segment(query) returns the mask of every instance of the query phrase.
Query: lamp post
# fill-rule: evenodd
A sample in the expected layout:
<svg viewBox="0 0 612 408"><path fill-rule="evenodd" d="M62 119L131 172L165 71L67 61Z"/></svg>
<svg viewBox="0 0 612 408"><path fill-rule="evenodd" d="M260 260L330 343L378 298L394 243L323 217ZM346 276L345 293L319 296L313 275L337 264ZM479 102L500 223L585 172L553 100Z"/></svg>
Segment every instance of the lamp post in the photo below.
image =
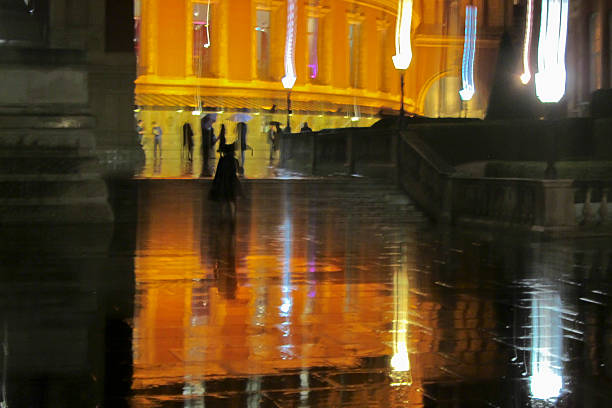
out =
<svg viewBox="0 0 612 408"><path fill-rule="evenodd" d="M286 132L291 134L291 130L290 117L292 113L291 106L291 88L289 88L287 94L287 117Z"/></svg>
<svg viewBox="0 0 612 408"><path fill-rule="evenodd" d="M404 105L404 76L405 70L399 69L400 75L400 118L403 118L405 114Z"/></svg>

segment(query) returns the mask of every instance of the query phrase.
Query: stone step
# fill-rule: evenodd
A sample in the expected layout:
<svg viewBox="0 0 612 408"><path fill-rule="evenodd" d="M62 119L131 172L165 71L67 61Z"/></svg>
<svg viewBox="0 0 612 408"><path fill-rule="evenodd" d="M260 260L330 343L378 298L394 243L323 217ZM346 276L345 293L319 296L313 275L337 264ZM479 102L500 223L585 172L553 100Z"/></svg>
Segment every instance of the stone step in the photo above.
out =
<svg viewBox="0 0 612 408"><path fill-rule="evenodd" d="M10 200L20 200L19 202L37 201L43 199L60 199L63 201L79 201L83 199L97 198L102 199L107 199L107 191L105 182L99 178L75 180L58 179L54 181L33 179L26 180L15 176L14 180L4 180L0 179L0 203L6 203Z"/></svg>
<svg viewBox="0 0 612 408"><path fill-rule="evenodd" d="M36 175L40 174L55 175L71 174L92 173L98 172L99 166L97 158L93 156L82 156L74 154L66 155L60 155L58 151L53 154L46 154L38 155L34 152L29 152L26 154L19 154L1 158L0 163L0 175L5 174Z"/></svg>

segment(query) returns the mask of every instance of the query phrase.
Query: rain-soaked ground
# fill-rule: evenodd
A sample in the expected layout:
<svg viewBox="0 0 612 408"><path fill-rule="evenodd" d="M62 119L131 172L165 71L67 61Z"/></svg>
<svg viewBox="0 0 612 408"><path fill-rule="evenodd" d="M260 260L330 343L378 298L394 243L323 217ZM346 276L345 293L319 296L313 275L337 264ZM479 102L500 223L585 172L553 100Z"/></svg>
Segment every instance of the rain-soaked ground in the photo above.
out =
<svg viewBox="0 0 612 408"><path fill-rule="evenodd" d="M0 278L1 401L9 407L463 407L606 407L612 397L612 312L611 308L612 240L607 238L546 242L495 232L452 231L434 226L393 186L362 179L320 180L244 180L247 199L240 201L235 226L220 217L220 210L207 200L208 180L139 180L116 185L112 197L118 223L113 227L2 230Z"/></svg>

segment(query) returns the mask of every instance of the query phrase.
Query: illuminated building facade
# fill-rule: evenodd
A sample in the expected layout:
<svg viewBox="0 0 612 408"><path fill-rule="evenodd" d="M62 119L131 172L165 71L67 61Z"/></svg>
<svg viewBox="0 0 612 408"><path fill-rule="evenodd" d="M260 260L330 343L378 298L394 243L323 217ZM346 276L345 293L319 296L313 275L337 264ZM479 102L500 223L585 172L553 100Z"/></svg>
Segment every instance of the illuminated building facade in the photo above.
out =
<svg viewBox="0 0 612 408"><path fill-rule="evenodd" d="M138 115L148 128L154 119L164 127L164 167L160 169L150 163L142 174L146 176L169 175L168 155L175 154L169 159L178 162L181 148L179 130L186 121L195 129L195 144L199 146L200 129L198 113L217 112L216 131L225 122L232 138L234 125L230 118L237 111L248 111L252 118L249 124L249 145L254 148L254 160L247 160L246 173L256 177L269 153L266 134L270 121L280 122L283 128L289 123L293 132L299 131L305 121L312 130L353 126L370 126L380 118L380 113L393 113L400 109L400 79L404 79L404 109L407 113L436 117L484 117L492 81L501 33L512 20L513 6L510 0L474 1L406 1L399 3L395 0L346 1L342 0L137 0L135 4L136 45L138 66L135 94ZM470 76L470 98L461 101L462 72ZM404 27L396 28L399 6L410 19ZM397 58L396 33L402 33L401 58ZM466 9L470 26L468 40L465 35ZM408 69L395 69L394 58L404 66ZM200 167L197 156L192 167ZM152 147L144 145L148 156ZM463 58L467 48L469 59Z"/></svg>
<svg viewBox="0 0 612 408"><path fill-rule="evenodd" d="M280 80L285 74L285 43L287 32L287 2L278 0L137 0L135 10L137 32L139 77L136 82L136 104L140 106L159 106L214 109L286 110L286 92ZM399 110L399 73L393 66L397 8L396 0L344 1L334 0L302 0L295 2L295 63L296 81L291 91L292 110L317 128L344 123L317 121L315 114L339 113L357 118L375 116L381 109ZM406 72L405 111L430 116L460 116L460 98L462 61L466 7L478 10L475 59L473 63L476 80L474 101L470 102L468 116L482 117L485 110L500 34L512 15L512 3L505 0L481 1L413 1L411 32L413 59Z"/></svg>

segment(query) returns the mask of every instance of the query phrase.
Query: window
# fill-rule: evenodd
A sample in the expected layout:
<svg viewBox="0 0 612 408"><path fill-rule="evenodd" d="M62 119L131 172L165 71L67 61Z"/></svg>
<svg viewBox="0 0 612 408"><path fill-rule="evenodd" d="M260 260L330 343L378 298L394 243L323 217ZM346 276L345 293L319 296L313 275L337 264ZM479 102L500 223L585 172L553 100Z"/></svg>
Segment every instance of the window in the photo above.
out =
<svg viewBox="0 0 612 408"><path fill-rule="evenodd" d="M211 41L210 31L213 8L207 4L193 3L193 10L193 72L198 77L208 77L213 76Z"/></svg>
<svg viewBox="0 0 612 408"><path fill-rule="evenodd" d="M593 13L590 18L589 25L589 48L590 52L589 61L590 72L589 79L589 84L591 92L597 89L601 88L601 81L602 77L601 66L602 68L601 59L601 26L599 17L599 13Z"/></svg>
<svg viewBox="0 0 612 408"><path fill-rule="evenodd" d="M270 34L270 11L266 10L257 10L256 15L256 38L257 74L258 78L267 80L270 79L270 41L271 43Z"/></svg>
<svg viewBox="0 0 612 408"><path fill-rule="evenodd" d="M349 24L349 59L350 81L350 86L356 88L361 86L359 75L360 69L360 59L361 33L361 24Z"/></svg>
<svg viewBox="0 0 612 408"><path fill-rule="evenodd" d="M388 92L389 90L387 75L387 68L391 63L391 58L386 51L386 46L387 42L386 40L388 29L379 29L378 32L379 63L380 64L379 73L380 77L379 88L380 91Z"/></svg>
<svg viewBox="0 0 612 408"><path fill-rule="evenodd" d="M318 58L319 52L318 48L319 34L319 18L313 17L308 17L307 28L308 56L308 71L310 79L317 79L319 72L319 63Z"/></svg>

